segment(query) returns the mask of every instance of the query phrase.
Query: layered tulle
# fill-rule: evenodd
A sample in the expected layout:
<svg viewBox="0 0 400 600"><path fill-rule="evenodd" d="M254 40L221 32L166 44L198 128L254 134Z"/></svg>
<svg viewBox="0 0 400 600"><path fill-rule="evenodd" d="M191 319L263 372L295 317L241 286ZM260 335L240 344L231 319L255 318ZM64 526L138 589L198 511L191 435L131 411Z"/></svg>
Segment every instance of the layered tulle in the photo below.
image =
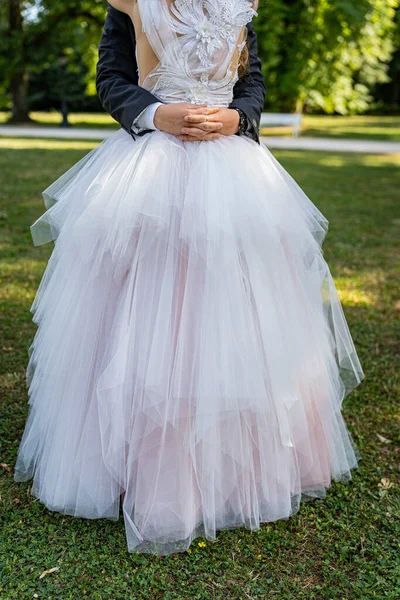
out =
<svg viewBox="0 0 400 600"><path fill-rule="evenodd" d="M15 479L24 480L34 477L32 493L53 510L89 518L118 518L121 498L129 551L164 553L185 550L197 534L214 540L217 529L241 526L257 529L261 522L285 518L297 511L301 500L324 496L332 480L349 479L359 457L341 413L343 399L364 377L321 246L328 222L268 150L243 137L233 136L209 142L185 142L158 131L133 140L122 130L94 150L44 192L47 211L31 226L35 245L54 239L56 243L31 309L38 329L29 351L28 375L30 410L17 461Z"/></svg>

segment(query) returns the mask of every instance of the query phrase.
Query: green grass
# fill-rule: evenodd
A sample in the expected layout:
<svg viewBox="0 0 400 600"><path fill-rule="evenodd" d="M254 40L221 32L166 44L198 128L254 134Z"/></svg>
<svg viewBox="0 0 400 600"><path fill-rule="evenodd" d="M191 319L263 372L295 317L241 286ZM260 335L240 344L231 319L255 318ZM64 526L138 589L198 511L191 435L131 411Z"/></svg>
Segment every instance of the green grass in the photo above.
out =
<svg viewBox="0 0 400 600"><path fill-rule="evenodd" d="M400 116L354 116L350 117L338 116L329 116L307 115L303 117L302 130L302 135L313 137L327 137L357 139L365 139L389 141L400 141ZM69 119L72 124L77 127L118 129L118 125L107 113L72 113ZM38 125L49 126L59 125L61 118L60 113L54 112L34 112L30 115ZM283 127L270 129L265 128L261 131L265 135L291 135L291 129ZM5 123L8 117L8 113L0 112L0 124Z"/></svg>
<svg viewBox="0 0 400 600"><path fill-rule="evenodd" d="M69 121L74 127L97 128L118 129L119 127L118 123L113 120L111 116L104 112L105 113L71 113L69 117ZM62 120L61 114L55 110L50 112L31 112L30 115L34 122L32 126L58 126ZM9 114L5 112L0 112L0 124L6 124L9 117Z"/></svg>
<svg viewBox="0 0 400 600"><path fill-rule="evenodd" d="M325 137L389 141L400 141L400 116L353 116L349 117L341 116L329 116L307 115L303 117L301 135L309 137ZM283 135L287 133L291 135L291 131L286 128L276 128L272 130L263 130L264 135L271 134Z"/></svg>
<svg viewBox="0 0 400 600"><path fill-rule="evenodd" d="M400 348L399 249L400 220L398 194L400 187L400 155L381 156L281 151L274 153L330 221L330 230L323 249L338 285L350 328L367 378L344 402L344 416L363 458L350 483L333 484L325 499L303 504L299 513L288 520L263 525L257 534L243 529L221 532L214 543L198 544L205 540L196 539L188 552L164 557L127 554L123 522L89 521L50 512L29 494L29 484L13 483L12 472L28 408L24 376L28 349L35 331L29 310L52 246L33 247L28 226L45 210L39 193L94 145L88 142L7 139L0 139L1 266L2 275L0 324L2 333L0 446L0 492L2 532L0 599L5 600L45 599L80 600L85 597L95 600L273 600L341 600L400 599L399 536L400 532L399 465L399 352ZM59 569L40 578L41 573L55 567Z"/></svg>

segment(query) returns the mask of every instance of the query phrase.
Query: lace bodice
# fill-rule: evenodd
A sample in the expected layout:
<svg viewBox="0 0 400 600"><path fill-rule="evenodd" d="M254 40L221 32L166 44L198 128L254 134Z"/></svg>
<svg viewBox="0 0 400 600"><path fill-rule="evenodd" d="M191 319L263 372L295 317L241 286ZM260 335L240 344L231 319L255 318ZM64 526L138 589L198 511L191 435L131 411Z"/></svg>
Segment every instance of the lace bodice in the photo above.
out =
<svg viewBox="0 0 400 600"><path fill-rule="evenodd" d="M138 19L134 20L135 29L141 28L141 37L137 33L138 46L144 35L154 55L153 66L140 84L165 102L176 102L207 103L211 105L228 106L233 98L233 88L238 78L238 65L239 57L245 43L246 25L257 13L251 0L172 0L137 0ZM139 70L141 71L139 47Z"/></svg>

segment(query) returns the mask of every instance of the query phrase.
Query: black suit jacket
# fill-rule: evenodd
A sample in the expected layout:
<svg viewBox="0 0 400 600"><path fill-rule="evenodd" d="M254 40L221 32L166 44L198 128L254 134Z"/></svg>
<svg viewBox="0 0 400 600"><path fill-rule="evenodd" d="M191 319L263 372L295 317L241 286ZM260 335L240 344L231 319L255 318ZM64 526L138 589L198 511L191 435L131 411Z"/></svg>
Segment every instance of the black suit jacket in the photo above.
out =
<svg viewBox="0 0 400 600"><path fill-rule="evenodd" d="M149 105L160 100L155 95L138 85L137 64L135 54L135 31L130 17L108 5L108 11L102 36L99 47L99 59L97 65L96 85L98 96L103 107L124 129L134 137L141 134L132 134L131 126L136 117ZM263 107L266 90L261 70L261 62L258 56L257 41L253 25L249 22L248 27L247 43L249 51L249 60L248 71L245 77L239 79L234 86L234 97L230 107L240 108L246 114L249 124L247 135L259 143L259 131L260 117Z"/></svg>

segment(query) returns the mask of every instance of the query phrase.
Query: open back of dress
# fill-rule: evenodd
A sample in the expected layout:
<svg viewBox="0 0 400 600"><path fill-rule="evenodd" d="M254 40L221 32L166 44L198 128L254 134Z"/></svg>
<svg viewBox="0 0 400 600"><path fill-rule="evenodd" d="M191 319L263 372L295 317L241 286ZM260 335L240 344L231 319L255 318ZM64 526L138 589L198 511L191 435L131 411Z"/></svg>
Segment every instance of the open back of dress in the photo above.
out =
<svg viewBox="0 0 400 600"><path fill-rule="evenodd" d="M228 106L233 96L233 88L238 78L238 65L239 57L245 43L246 25L256 13L251 0L185 0L137 0L134 6L132 15L136 33L137 45L137 55L141 85L156 95L164 102L176 102L207 103L211 105Z"/></svg>

